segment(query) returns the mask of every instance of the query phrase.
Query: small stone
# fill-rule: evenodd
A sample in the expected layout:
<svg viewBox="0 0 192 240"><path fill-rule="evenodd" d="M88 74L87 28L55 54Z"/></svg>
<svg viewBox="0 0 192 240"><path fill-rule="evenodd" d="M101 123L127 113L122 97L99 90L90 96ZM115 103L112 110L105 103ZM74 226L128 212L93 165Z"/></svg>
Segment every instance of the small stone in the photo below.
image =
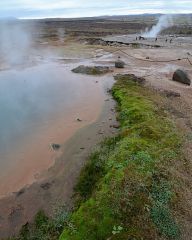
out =
<svg viewBox="0 0 192 240"><path fill-rule="evenodd" d="M57 144L53 143L54 144L51 144L52 149L55 151L59 150L61 146L59 145L61 144Z"/></svg>
<svg viewBox="0 0 192 240"><path fill-rule="evenodd" d="M113 124L115 125L110 125L110 129L111 128L119 129L120 126L117 124Z"/></svg>
<svg viewBox="0 0 192 240"><path fill-rule="evenodd" d="M78 122L82 122L82 120L78 118L77 119Z"/></svg>
<svg viewBox="0 0 192 240"><path fill-rule="evenodd" d="M126 63L121 60L119 60L115 62L115 67L118 68L124 68L125 64Z"/></svg>

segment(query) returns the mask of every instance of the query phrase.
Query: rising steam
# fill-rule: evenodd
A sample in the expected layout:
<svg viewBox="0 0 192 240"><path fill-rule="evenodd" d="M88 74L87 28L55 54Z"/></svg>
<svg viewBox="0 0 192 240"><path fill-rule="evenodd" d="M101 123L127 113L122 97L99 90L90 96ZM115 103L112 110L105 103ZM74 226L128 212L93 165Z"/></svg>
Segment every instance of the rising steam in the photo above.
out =
<svg viewBox="0 0 192 240"><path fill-rule="evenodd" d="M12 66L15 65L25 63L30 54L29 53L31 46L31 31L24 26L23 24L16 21L15 22L9 21L1 21L0 24L0 54L1 60L7 64Z"/></svg>
<svg viewBox="0 0 192 240"><path fill-rule="evenodd" d="M144 37L154 38L157 37L160 32L165 29L174 25L174 23L171 15L164 15L160 17L158 23L154 26L152 27L150 31L144 33L143 36Z"/></svg>

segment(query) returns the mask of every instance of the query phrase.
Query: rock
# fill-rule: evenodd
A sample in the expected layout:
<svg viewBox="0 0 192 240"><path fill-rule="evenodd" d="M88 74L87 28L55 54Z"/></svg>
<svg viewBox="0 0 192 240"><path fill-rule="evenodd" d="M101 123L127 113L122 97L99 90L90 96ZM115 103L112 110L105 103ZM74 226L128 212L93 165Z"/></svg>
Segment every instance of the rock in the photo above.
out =
<svg viewBox="0 0 192 240"><path fill-rule="evenodd" d="M61 146L58 144L52 143L51 146L54 151L55 151L59 150Z"/></svg>
<svg viewBox="0 0 192 240"><path fill-rule="evenodd" d="M72 72L76 73L80 73L90 75L100 75L105 74L113 71L109 68L111 67L103 66L87 66L81 65L76 68L72 69Z"/></svg>
<svg viewBox="0 0 192 240"><path fill-rule="evenodd" d="M121 127L117 124L113 124L115 125L110 125L110 129L111 128L119 129Z"/></svg>
<svg viewBox="0 0 192 240"><path fill-rule="evenodd" d="M191 84L191 80L189 79L188 75L185 71L178 69L174 72L172 80L175 81L179 82L183 84L189 85Z"/></svg>
<svg viewBox="0 0 192 240"><path fill-rule="evenodd" d="M118 68L124 68L125 64L126 63L121 60L117 60L115 63L115 67Z"/></svg>
<svg viewBox="0 0 192 240"><path fill-rule="evenodd" d="M78 122L82 122L82 120L78 118L77 119Z"/></svg>

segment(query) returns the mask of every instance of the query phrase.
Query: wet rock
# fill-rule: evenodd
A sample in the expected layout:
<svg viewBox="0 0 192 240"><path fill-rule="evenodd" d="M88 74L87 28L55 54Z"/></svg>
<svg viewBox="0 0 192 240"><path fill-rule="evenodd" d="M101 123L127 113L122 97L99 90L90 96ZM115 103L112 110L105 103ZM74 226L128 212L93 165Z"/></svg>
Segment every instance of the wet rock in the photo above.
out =
<svg viewBox="0 0 192 240"><path fill-rule="evenodd" d="M118 74L114 76L115 81L116 80L127 81L127 82L131 81L141 85L144 85L145 83L145 79L141 77L138 77L133 74Z"/></svg>
<svg viewBox="0 0 192 240"><path fill-rule="evenodd" d="M55 151L59 150L61 146L59 145L61 144L58 144L52 143L51 146L54 151Z"/></svg>
<svg viewBox="0 0 192 240"><path fill-rule="evenodd" d="M90 75L100 75L105 74L113 71L109 68L111 67L103 66L87 66L81 65L76 68L72 69L72 72L77 73L85 74Z"/></svg>
<svg viewBox="0 0 192 240"><path fill-rule="evenodd" d="M125 66L125 62L124 62L121 60L117 60L115 63L115 67L118 68L124 68Z"/></svg>
<svg viewBox="0 0 192 240"><path fill-rule="evenodd" d="M184 71L180 69L179 69L174 72L172 80L175 81L179 82L183 84L189 85L191 84L191 80L189 78L188 74Z"/></svg>
<svg viewBox="0 0 192 240"><path fill-rule="evenodd" d="M80 118L77 118L78 123L79 122L83 122L82 121Z"/></svg>

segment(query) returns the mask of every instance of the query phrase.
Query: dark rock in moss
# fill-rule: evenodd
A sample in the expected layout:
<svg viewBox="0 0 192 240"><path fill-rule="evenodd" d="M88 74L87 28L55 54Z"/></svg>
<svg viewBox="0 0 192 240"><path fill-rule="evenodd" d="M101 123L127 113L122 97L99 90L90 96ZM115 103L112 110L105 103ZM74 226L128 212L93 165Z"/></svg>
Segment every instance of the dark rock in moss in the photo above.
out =
<svg viewBox="0 0 192 240"><path fill-rule="evenodd" d="M115 80L120 80L129 82L131 81L141 85L144 85L145 83L145 79L141 77L138 77L133 74L116 74L118 75L114 76Z"/></svg>
<svg viewBox="0 0 192 240"><path fill-rule="evenodd" d="M188 75L185 71L179 69L174 72L172 80L175 81L179 82L183 84L190 85L191 83L191 81Z"/></svg>
<svg viewBox="0 0 192 240"><path fill-rule="evenodd" d="M72 72L77 73L79 73L91 75L100 75L105 74L113 71L109 68L111 67L103 66L87 66L81 65L76 68L72 69Z"/></svg>
<svg viewBox="0 0 192 240"><path fill-rule="evenodd" d="M123 60L119 60L115 62L115 67L118 68L124 68L125 66L125 62L121 61Z"/></svg>

